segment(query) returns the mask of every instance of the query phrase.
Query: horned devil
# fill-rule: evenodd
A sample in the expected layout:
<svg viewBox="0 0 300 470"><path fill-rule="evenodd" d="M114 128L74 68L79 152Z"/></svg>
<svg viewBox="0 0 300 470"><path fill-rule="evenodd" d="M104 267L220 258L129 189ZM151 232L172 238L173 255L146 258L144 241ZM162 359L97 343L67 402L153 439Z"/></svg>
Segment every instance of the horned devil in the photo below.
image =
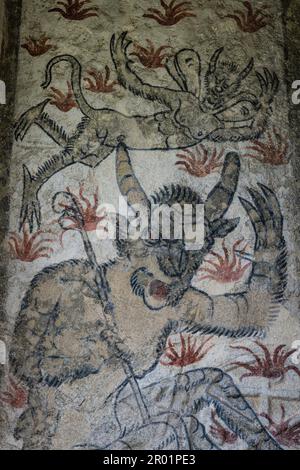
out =
<svg viewBox="0 0 300 470"><path fill-rule="evenodd" d="M278 89L278 77L265 68L263 74L255 72L261 89L259 97L251 92L240 89L244 79L251 73L254 63L252 58L243 70L239 71L236 64L219 60L223 49L218 49L212 56L205 77L202 95L200 56L192 49L183 49L167 62L166 70L179 88L175 89L166 87L154 86L144 82L135 71L127 52L131 42L125 32L117 39L112 35L110 51L120 84L135 95L160 104L165 110L146 116L136 115L128 116L108 108L95 109L86 101L81 88L81 65L73 56L63 55L52 58L46 68L46 76L43 88L49 87L52 77L52 68L62 61L70 62L72 69L71 79L75 100L84 116L72 136L68 136L64 129L51 119L43 110L50 99L45 100L22 114L15 127L15 138L22 140L32 124L36 124L48 134L63 149L42 164L35 175L31 175L27 166L23 165L24 179L23 198L20 219L20 226L28 221L31 232L35 224L40 225L41 215L38 193L42 185L57 172L70 165L80 163L94 167L106 158L116 146L121 129L125 137L127 147L133 149L166 150L190 147L205 139L216 141L238 141L256 138L265 130L271 110L271 104Z"/></svg>
<svg viewBox="0 0 300 470"><path fill-rule="evenodd" d="M192 287L191 280L218 238L223 238L237 227L239 220L225 218L237 189L240 167L239 156L235 153L227 153L220 179L205 201L205 234L203 247L197 251L186 250L185 239L116 240L119 256L114 262L98 265L89 238L84 230L80 230L88 260L69 260L46 268L33 279L23 301L16 325L10 353L11 371L27 384L29 391L28 409L20 416L16 431L16 437L24 437L24 448L49 448L62 411L54 402L45 402L45 396L60 387L87 380L91 374L107 377L97 390L107 390L102 399L117 389L125 372L134 392L117 401L115 409L120 427L116 432L116 440L111 445L106 438L113 440L112 434L106 435L103 445L115 448L135 446L135 438L145 448L168 448L165 439L170 431L181 436L168 442L179 442L179 448L207 448L210 441L197 419L198 410L213 403L220 418L247 443L249 448L264 449L279 448L276 443L264 428L253 410L243 397L228 374L219 369L203 368L180 374L161 386L161 391L147 387L139 389L139 381L154 369L164 349L168 335L175 332L208 333L238 337L265 334L269 321L277 315L286 284L286 251L282 227L283 222L279 203L273 191L261 184L258 189L249 189L252 201L240 198L240 202L250 219L256 236L251 273L243 291L236 294L211 296ZM149 201L134 173L127 148L121 143L117 149L116 164L117 180L121 194L127 197L129 205L140 204L148 207ZM162 188L154 197L155 202L161 204L198 204L201 200L200 195L187 187L173 185ZM53 209L61 214L61 224L66 217L77 215L79 224L82 216L71 193L63 192L54 196ZM195 430L186 438L186 428ZM184 418L191 421L184 425ZM139 407L134 406L136 397Z"/></svg>

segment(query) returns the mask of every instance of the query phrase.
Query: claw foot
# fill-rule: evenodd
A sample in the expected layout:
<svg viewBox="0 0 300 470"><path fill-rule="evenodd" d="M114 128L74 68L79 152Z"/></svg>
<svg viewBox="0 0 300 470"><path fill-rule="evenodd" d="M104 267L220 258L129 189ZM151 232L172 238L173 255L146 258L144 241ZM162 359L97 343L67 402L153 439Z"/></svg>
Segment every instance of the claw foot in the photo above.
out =
<svg viewBox="0 0 300 470"><path fill-rule="evenodd" d="M48 97L44 101L24 112L15 124L14 129L14 133L16 141L20 140L22 141L33 123L39 118L43 111L45 107L50 100Z"/></svg>
<svg viewBox="0 0 300 470"><path fill-rule="evenodd" d="M36 225L38 229L41 224L41 212L40 205L37 194L39 189L36 186L35 181L29 171L25 164L23 166L23 172L24 184L22 205L21 209L20 218L19 229L21 230L24 224L28 223L29 229L32 233L34 228Z"/></svg>

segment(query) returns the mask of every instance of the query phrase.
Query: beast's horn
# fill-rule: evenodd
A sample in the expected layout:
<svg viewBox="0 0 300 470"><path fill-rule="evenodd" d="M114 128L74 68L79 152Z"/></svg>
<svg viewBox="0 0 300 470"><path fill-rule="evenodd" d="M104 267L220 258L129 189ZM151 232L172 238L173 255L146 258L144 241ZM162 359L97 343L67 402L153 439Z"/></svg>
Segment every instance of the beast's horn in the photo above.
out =
<svg viewBox="0 0 300 470"><path fill-rule="evenodd" d="M135 175L130 158L126 145L122 142L120 142L117 147L116 152L116 174L118 186L122 196L126 197L128 202L129 206L136 205L141 205L145 207L149 208L149 201L136 176Z"/></svg>
<svg viewBox="0 0 300 470"><path fill-rule="evenodd" d="M222 218L229 208L237 188L240 170L240 160L238 154L234 152L231 152L226 155L220 180L214 187L209 194L205 203L205 217L211 222L215 221L220 218Z"/></svg>
<svg viewBox="0 0 300 470"><path fill-rule="evenodd" d="M222 47L218 49L217 49L212 56L210 60L209 67L209 72L212 73L215 71L220 54L223 52L224 48Z"/></svg>
<svg viewBox="0 0 300 470"><path fill-rule="evenodd" d="M253 68L254 64L254 60L252 57L249 62L245 68L239 73L239 81L241 81L245 79L249 74Z"/></svg>

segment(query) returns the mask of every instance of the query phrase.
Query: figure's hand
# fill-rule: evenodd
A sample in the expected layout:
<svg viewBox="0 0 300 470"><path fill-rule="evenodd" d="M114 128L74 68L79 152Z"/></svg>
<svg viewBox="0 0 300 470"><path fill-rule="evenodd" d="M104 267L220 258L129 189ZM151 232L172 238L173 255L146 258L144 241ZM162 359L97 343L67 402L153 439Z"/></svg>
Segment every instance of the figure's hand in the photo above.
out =
<svg viewBox="0 0 300 470"><path fill-rule="evenodd" d="M185 282L181 281L176 281L169 285L169 292L166 298L166 305L173 307L174 307L179 304L182 298L189 287Z"/></svg>
<svg viewBox="0 0 300 470"><path fill-rule="evenodd" d="M258 184L261 192L253 188L248 188L248 191L252 199L252 203L243 198L239 198L242 205L246 211L254 229L256 235L255 250L256 253L266 250L277 248L281 244L283 237L283 220L278 200L274 192L266 186L262 184Z"/></svg>
<svg viewBox="0 0 300 470"><path fill-rule="evenodd" d="M279 88L279 81L277 76L275 72L271 73L267 68L264 68L264 73L262 74L256 71L256 75L260 84L261 89L260 100L261 104L270 106Z"/></svg>
<svg viewBox="0 0 300 470"><path fill-rule="evenodd" d="M145 267L141 267L134 271L132 275L130 280L133 293L138 296L142 297L144 302L146 306L152 310L157 311L166 306L166 298L169 291L169 286L165 283L158 279L155 279L154 275Z"/></svg>
<svg viewBox="0 0 300 470"><path fill-rule="evenodd" d="M159 279L155 278L153 274L144 267L141 267L134 272L131 277L131 286L134 294L143 298L145 305L152 310L157 311L167 306L176 306L180 301L189 286L189 283L184 281L174 281L173 283L169 284Z"/></svg>

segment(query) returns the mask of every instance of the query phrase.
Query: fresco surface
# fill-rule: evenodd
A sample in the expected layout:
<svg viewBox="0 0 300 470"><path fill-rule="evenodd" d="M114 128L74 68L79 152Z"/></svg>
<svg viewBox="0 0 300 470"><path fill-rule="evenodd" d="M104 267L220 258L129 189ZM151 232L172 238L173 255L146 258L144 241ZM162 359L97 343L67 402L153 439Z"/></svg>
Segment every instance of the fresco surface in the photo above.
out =
<svg viewBox="0 0 300 470"><path fill-rule="evenodd" d="M296 204L294 162L297 157L289 119L290 97L286 74L286 30L285 1L197 0L84 0L45 1L25 0L22 6L9 186L9 229L2 244L7 272L5 336L8 346L8 360L3 369L0 397L1 449L237 449L292 450L300 447L300 329L298 305L296 222L292 205ZM204 206L203 245L192 250L187 236L127 239L120 228L123 216L119 216L115 240L103 237L111 220L111 207L118 207L120 195L133 215L137 204L148 214L152 204L165 207Z"/></svg>

